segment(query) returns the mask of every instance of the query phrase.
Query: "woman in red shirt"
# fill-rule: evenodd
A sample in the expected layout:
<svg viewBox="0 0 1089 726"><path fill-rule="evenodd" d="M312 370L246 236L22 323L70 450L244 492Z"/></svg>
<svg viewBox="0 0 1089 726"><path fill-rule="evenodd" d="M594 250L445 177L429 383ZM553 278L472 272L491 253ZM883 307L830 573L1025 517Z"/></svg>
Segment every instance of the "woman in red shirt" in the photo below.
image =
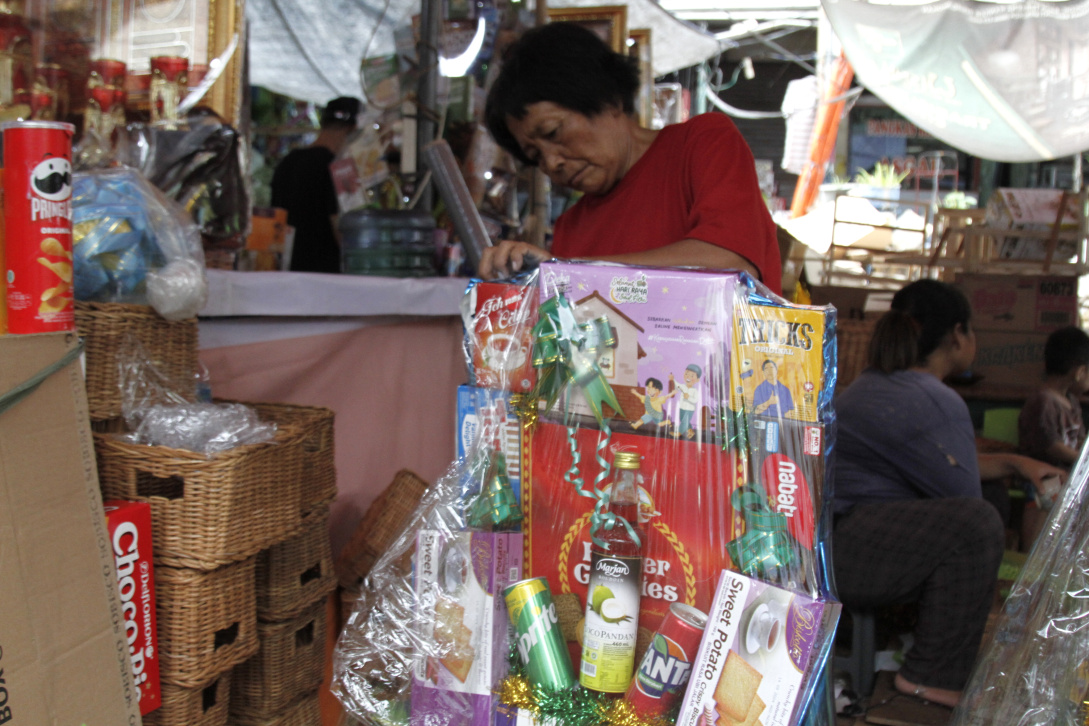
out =
<svg viewBox="0 0 1089 726"><path fill-rule="evenodd" d="M746 269L778 294L781 288L781 266L775 227L760 194L752 154L734 124L723 114L705 114L658 131L641 127L634 113L634 99L639 86L638 73L630 59L614 52L591 31L571 23L553 23L528 31L508 52L500 74L490 90L485 113L488 129L499 144L523 163L539 166L553 183L584 193L581 199L556 221L551 251L522 242L504 241L484 251L478 273L483 277L509 276L531 261L556 257L606 260L630 264Z"/></svg>

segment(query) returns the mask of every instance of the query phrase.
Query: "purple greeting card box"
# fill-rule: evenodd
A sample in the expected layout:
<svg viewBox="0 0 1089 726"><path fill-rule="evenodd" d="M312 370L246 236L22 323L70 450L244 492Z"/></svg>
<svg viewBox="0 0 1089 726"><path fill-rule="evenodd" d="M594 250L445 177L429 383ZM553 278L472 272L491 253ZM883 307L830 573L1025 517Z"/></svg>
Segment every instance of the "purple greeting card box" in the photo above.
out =
<svg viewBox="0 0 1089 726"><path fill-rule="evenodd" d="M597 367L618 398L622 410L615 413L617 422L627 420L632 428L651 434L668 434L689 439L702 439L713 427L718 401L728 401L729 346L733 329L732 318L741 273L662 268L640 268L612 264L549 261L540 265L539 281L541 306L539 317L547 313L546 301L561 295L577 326L574 335L584 337L594 346L593 337L607 331L608 339L593 348ZM552 411L588 416L592 413L581 391L575 390Z"/></svg>
<svg viewBox="0 0 1089 726"><path fill-rule="evenodd" d="M411 704L411 723L415 726L491 726L496 704L492 689L508 671L510 628L502 592L508 585L521 579L523 542L521 533L459 532L455 533L426 529L417 534L416 572L417 616L423 640L435 645L415 658Z"/></svg>
<svg viewBox="0 0 1089 726"><path fill-rule="evenodd" d="M818 645L825 603L730 571L723 571L677 721L677 726L730 726L737 723L789 726L810 661Z"/></svg>

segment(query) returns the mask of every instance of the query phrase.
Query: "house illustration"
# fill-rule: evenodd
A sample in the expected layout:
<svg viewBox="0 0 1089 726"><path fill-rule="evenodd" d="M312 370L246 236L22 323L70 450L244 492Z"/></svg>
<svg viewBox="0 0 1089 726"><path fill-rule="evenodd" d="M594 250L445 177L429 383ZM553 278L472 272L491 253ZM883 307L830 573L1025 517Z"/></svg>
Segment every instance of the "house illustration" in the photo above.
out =
<svg viewBox="0 0 1089 726"><path fill-rule="evenodd" d="M578 323L585 323L603 316L607 318L617 345L605 352L599 359L599 366L616 394L624 410L616 413L625 418L637 418L644 413L644 406L632 391L643 384L638 377L638 361L647 356L640 344L640 335L644 333L644 328L627 316L607 299L596 291L574 303L574 313ZM572 411L589 414L588 408L581 401L580 395L572 403Z"/></svg>

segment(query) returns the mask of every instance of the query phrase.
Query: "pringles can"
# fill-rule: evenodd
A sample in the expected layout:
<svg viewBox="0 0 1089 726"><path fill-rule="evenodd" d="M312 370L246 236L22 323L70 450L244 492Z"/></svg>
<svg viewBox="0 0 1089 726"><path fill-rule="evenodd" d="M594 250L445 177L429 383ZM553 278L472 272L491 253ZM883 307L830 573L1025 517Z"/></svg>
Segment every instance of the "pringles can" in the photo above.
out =
<svg viewBox="0 0 1089 726"><path fill-rule="evenodd" d="M74 328L72 241L72 141L74 126L66 122L28 121L0 124L2 144L3 237L8 333L21 334L69 331Z"/></svg>
<svg viewBox="0 0 1089 726"><path fill-rule="evenodd" d="M508 610L510 621L516 630L517 650L521 662L526 669L527 679L532 686L539 686L551 691L565 690L574 686L576 682L566 641L561 631L556 610L546 579L539 577L517 582L506 588L503 593Z"/></svg>
<svg viewBox="0 0 1089 726"><path fill-rule="evenodd" d="M707 621L707 615L694 607L680 603L673 603L670 607L646 650L625 697L639 716L647 718L664 715L677 703L684 694Z"/></svg>

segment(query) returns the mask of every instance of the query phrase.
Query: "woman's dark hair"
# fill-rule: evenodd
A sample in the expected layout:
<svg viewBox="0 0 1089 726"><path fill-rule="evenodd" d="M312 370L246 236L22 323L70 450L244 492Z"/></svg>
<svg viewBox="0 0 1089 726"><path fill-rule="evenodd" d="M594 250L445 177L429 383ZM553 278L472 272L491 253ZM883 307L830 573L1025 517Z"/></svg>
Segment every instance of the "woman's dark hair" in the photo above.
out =
<svg viewBox="0 0 1089 726"><path fill-rule="evenodd" d="M932 280L919 280L904 287L894 295L890 309L878 320L869 348L869 365L886 373L908 369L924 363L958 324L966 334L969 330L971 313L968 300L960 290L948 284Z"/></svg>
<svg viewBox="0 0 1089 726"><path fill-rule="evenodd" d="M547 101L592 118L609 107L619 107L627 114L634 114L634 99L639 87L639 73L635 59L616 53L592 31L571 22L554 22L529 30L507 50L500 73L488 93L484 118L489 131L498 144L525 164L531 164L507 127L507 117L523 119L530 104Z"/></svg>

